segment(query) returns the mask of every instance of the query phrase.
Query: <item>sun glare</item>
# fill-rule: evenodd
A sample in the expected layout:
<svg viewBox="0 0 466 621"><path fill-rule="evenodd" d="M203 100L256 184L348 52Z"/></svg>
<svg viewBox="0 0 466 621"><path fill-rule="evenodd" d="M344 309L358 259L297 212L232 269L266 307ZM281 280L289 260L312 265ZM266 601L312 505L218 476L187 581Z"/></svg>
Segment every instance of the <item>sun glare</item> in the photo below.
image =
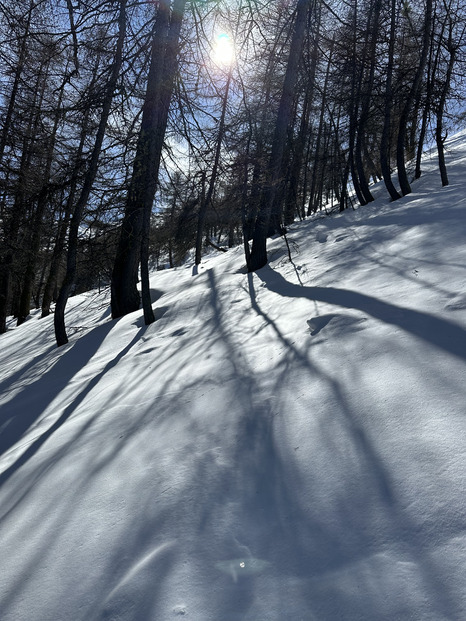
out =
<svg viewBox="0 0 466 621"><path fill-rule="evenodd" d="M228 66L232 64L234 60L234 48L232 40L230 36L226 33L220 33L215 39L212 51L212 59L216 64L224 66Z"/></svg>

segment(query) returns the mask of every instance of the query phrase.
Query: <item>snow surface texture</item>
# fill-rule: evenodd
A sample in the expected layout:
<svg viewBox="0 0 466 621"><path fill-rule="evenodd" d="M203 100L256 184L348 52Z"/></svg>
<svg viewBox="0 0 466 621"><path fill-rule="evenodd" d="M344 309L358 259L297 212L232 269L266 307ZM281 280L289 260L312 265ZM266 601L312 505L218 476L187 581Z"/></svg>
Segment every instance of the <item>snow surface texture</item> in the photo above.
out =
<svg viewBox="0 0 466 621"><path fill-rule="evenodd" d="M434 155L424 161L425 174L408 197L390 204L382 187L374 188L379 199L368 207L295 225L289 235L294 261L290 262L282 239L270 243L270 264L255 274L246 274L241 248L205 260L196 276L191 266L154 274L151 283L157 322L145 328L141 311L111 322L108 293L91 292L70 299L67 321L72 337L66 347L55 349L52 318L40 320L37 314L19 328L12 328L0 340L0 617L2 621L167 621L181 617L194 621L464 621L466 617L466 174L466 134L460 134L448 143L450 186L441 189Z"/></svg>

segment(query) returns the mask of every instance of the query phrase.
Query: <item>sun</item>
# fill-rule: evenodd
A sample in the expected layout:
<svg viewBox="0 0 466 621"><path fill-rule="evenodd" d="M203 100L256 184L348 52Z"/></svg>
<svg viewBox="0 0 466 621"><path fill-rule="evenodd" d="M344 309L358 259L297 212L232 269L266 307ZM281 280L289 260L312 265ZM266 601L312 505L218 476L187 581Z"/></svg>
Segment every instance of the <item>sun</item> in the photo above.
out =
<svg viewBox="0 0 466 621"><path fill-rule="evenodd" d="M235 56L233 41L227 33L223 32L216 36L213 46L211 56L213 61L218 65L225 66L229 66L233 63Z"/></svg>

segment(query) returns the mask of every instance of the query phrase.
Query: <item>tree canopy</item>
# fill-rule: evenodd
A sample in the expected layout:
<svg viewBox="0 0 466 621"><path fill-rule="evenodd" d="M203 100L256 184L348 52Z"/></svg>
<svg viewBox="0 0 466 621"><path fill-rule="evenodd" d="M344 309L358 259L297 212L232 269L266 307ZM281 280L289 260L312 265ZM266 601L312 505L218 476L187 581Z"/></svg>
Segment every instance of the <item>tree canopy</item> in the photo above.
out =
<svg viewBox="0 0 466 621"><path fill-rule="evenodd" d="M234 0L160 0L154 3L136 0L5 0L0 6L0 333L6 331L6 317L14 314L19 324L27 319L32 306L41 307L45 317L54 307L57 344L66 343L65 314L67 296L92 287L112 286L112 317L139 309L141 280L145 322L153 321L148 284L149 269L178 265L191 256L197 265L207 245L224 249L243 242L247 269L252 272L267 263L267 237L285 233L287 225L320 211L341 210L372 202L371 184L382 179L392 201L411 191L411 182L422 174L420 155L425 147L435 145L439 162L439 184L449 184L443 148L447 132L463 123L466 16L465 0L390 0L326 0Z"/></svg>

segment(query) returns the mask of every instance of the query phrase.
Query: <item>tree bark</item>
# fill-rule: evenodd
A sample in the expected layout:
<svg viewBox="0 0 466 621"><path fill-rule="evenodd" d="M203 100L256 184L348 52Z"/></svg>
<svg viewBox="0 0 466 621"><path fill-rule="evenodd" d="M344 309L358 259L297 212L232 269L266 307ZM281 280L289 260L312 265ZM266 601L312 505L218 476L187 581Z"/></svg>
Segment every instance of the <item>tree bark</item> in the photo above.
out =
<svg viewBox="0 0 466 621"><path fill-rule="evenodd" d="M275 127L271 154L267 171L266 182L261 201L259 212L256 220L248 266L248 272L256 271L267 264L267 254L266 241L270 223L272 216L279 221L279 213L272 213L278 185L283 173L282 167L287 131L292 115L293 101L300 60L305 36L308 12L312 0L298 0L293 32L287 65Z"/></svg>
<svg viewBox="0 0 466 621"><path fill-rule="evenodd" d="M405 153L407 130L409 117L415 103L417 94L421 84L424 71L428 56L428 52L431 39L432 15L433 4L431 0L426 0L426 8L425 12L423 42L418 66L402 112L400 118L398 130L397 145L397 157L398 179L403 197L411 192L411 187L408 178L405 160Z"/></svg>
<svg viewBox="0 0 466 621"><path fill-rule="evenodd" d="M361 111L357 130L357 134L355 150L356 167L363 196L366 203L372 202L374 199L370 190L366 172L364 164L363 157L366 145L367 126L370 116L370 106L373 93L375 68L376 62L376 49L380 26L379 24L381 9L381 0L375 0L372 5L368 18L367 29L370 33L370 40L366 40L367 54L365 51L363 63L367 55L369 57L369 73L367 79L363 79L364 85L362 88L361 101Z"/></svg>
<svg viewBox="0 0 466 621"><path fill-rule="evenodd" d="M170 102L176 73L180 31L185 8L186 0L175 0L170 17L170 6L168 0L160 0L153 37L151 58L142 118L132 176L126 204L112 276L111 295L112 318L117 318L139 309L140 297L137 287L139 263L142 259L147 264L151 212L156 189ZM144 265L142 287L145 322L150 323L155 319L151 310L148 271Z"/></svg>
<svg viewBox="0 0 466 621"><path fill-rule="evenodd" d="M79 226L97 174L99 159L116 86L122 63L123 47L126 30L126 8L127 0L120 0L119 31L114 61L111 73L106 89L94 145L82 188L73 213L70 224L67 257L66 273L57 300L54 316L54 324L57 346L65 345L68 341L65 324L65 309L76 275Z"/></svg>
<svg viewBox="0 0 466 621"><path fill-rule="evenodd" d="M396 0L391 0L390 27L388 57L384 101L384 121L381 139L380 150L380 163L384 182L388 192L392 200L398 200L401 196L396 189L393 183L391 175L390 157L391 147L390 143L391 125L392 87L396 25Z"/></svg>
<svg viewBox="0 0 466 621"><path fill-rule="evenodd" d="M443 117L448 93L450 88L453 71L456 60L457 50L453 43L452 30L453 28L451 16L447 16L450 22L449 25L448 37L446 46L449 53L449 57L445 79L443 83L437 108L436 117L436 126L435 133L438 156L440 174L443 187L449 185L449 181L445 159L444 143L446 138L443 134Z"/></svg>
<svg viewBox="0 0 466 621"><path fill-rule="evenodd" d="M316 196L316 190L318 179L322 174L322 162L321 143L324 124L324 115L326 104L327 93L334 46L336 40L333 38L330 43L329 51L329 55L324 83L319 121L316 140L314 163L307 216L309 216L317 211L318 205L318 199Z"/></svg>

